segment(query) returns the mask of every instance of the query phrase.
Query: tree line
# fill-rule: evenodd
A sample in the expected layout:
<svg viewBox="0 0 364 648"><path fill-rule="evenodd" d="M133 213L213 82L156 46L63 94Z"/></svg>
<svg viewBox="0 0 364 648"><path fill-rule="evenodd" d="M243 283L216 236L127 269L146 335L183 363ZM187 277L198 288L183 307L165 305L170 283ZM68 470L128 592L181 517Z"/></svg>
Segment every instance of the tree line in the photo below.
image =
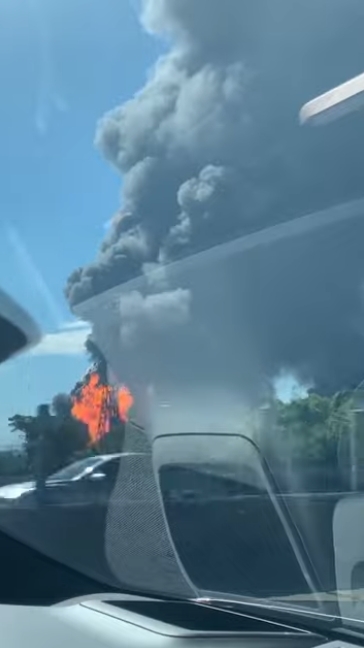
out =
<svg viewBox="0 0 364 648"><path fill-rule="evenodd" d="M364 416L358 403L358 393L344 391L330 396L318 394L312 389L307 395L285 403L277 399L272 399L267 408L267 420L260 424L261 433L257 439L263 453L271 464L295 471L295 467L305 465L322 473L329 471L333 474L349 470L352 437L355 433L355 450L359 463L364 463ZM21 437L21 449L17 452L4 451L0 456L0 477L11 473L21 475L35 475L39 444L43 445L43 459L46 463L44 470L49 474L78 459L93 454L119 452L125 448L125 425L120 418L112 418L109 431L94 444L90 444L87 425L72 415L72 404L89 378L89 371L74 387L70 394L57 394L50 404L39 405L34 416L16 414L9 419L10 429ZM107 385L107 366L104 357L92 339L86 341L86 350L92 364L91 371L96 371L102 384ZM138 449L146 449L144 439Z"/></svg>
<svg viewBox="0 0 364 648"><path fill-rule="evenodd" d="M308 490L349 490L353 489L352 474L353 460L356 464L356 481L353 487L362 489L364 481L364 398L362 407L362 393L358 391L343 391L330 396L317 393L312 389L305 397L297 398L286 404L276 399L271 402L266 420L263 424L263 431L260 437L262 450L277 475L283 476L284 485L294 489L301 488Z"/></svg>

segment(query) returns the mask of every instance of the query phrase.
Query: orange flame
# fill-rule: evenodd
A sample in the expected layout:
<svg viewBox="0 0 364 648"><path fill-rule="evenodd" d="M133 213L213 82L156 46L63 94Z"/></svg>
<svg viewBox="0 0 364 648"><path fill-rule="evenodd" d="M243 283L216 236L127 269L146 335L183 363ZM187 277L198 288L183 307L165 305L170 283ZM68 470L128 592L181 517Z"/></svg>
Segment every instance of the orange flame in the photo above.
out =
<svg viewBox="0 0 364 648"><path fill-rule="evenodd" d="M111 423L111 418L114 414L116 409L115 404L115 395L117 404L117 413L120 419L125 423L128 419L128 413L134 401L132 394L126 387L116 390L109 386L101 383L98 373L92 373L89 378L88 383L82 387L80 394L74 398L71 412L74 417L87 425L91 444L95 443L102 437L110 431Z"/></svg>
<svg viewBox="0 0 364 648"><path fill-rule="evenodd" d="M122 386L118 391L117 396L118 411L120 419L125 422L128 420L128 413L134 403L134 399L130 391L126 386Z"/></svg>

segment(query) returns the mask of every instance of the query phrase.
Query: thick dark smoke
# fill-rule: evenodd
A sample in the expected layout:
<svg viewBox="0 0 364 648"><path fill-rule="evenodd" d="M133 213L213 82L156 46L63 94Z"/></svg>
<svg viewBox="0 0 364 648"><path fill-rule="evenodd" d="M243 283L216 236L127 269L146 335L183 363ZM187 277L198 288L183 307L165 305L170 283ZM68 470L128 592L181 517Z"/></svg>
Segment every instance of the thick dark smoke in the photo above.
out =
<svg viewBox="0 0 364 648"><path fill-rule="evenodd" d="M298 113L304 102L364 71L364 2L360 0L144 0L142 18L145 28L170 42L170 52L159 61L146 84L134 98L104 116L97 127L96 144L105 157L124 177L122 208L93 263L72 273L65 291L72 307L141 275L152 294L145 297L138 290L120 301L118 334L126 345L147 328L161 331L161 322L186 331L196 321L200 322L192 353L201 354L199 366L207 362L202 345L209 345L210 357L219 339L219 371L240 380L255 382L250 362L237 351L238 337L244 335L254 361L269 378L284 368L328 391L353 385L364 376L364 325L362 303L364 271L364 216L309 235L249 255L243 261L211 266L196 279L168 280L168 263L277 223L361 197L364 192L364 112L355 113L323 128L300 127ZM183 374L185 349L163 331L163 341L171 369L172 360ZM214 312L201 302L205 293L214 304Z"/></svg>

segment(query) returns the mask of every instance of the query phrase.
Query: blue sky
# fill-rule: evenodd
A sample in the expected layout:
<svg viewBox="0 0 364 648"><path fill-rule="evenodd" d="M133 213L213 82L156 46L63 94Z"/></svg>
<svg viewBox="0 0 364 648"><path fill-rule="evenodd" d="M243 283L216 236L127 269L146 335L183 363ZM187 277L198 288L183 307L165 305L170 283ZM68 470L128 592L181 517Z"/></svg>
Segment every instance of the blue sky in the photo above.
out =
<svg viewBox="0 0 364 648"><path fill-rule="evenodd" d="M101 157L93 145L96 122L104 113L133 95L143 85L148 70L162 51L160 44L141 30L132 0L2 0L0 4L0 83L2 91L0 106L0 284L32 314L47 336L35 354L18 359L0 367L0 446L16 440L7 431L7 417L16 412L31 412L38 403L49 401L56 392L69 390L85 369L86 359L79 352L85 331L67 327L71 317L63 296L63 287L68 274L75 268L93 259L107 222L119 206L121 182L117 174Z"/></svg>

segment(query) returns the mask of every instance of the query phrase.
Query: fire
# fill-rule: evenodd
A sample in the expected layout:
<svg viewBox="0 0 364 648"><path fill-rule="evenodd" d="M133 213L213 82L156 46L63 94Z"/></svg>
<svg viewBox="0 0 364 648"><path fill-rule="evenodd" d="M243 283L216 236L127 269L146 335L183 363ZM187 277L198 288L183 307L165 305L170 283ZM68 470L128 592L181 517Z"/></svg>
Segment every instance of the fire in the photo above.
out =
<svg viewBox="0 0 364 648"><path fill-rule="evenodd" d="M116 389L108 385L103 385L98 374L95 372L90 375L87 384L83 386L80 392L73 400L72 413L73 416L87 425L91 444L95 443L102 437L110 431L111 425L111 419L116 416L125 423L128 419L128 413L133 404L134 400L132 395L128 388L124 386L120 389Z"/></svg>
<svg viewBox="0 0 364 648"><path fill-rule="evenodd" d="M120 419L125 422L128 420L128 413L134 402L133 396L127 387L123 386L118 391L117 395L118 411Z"/></svg>

